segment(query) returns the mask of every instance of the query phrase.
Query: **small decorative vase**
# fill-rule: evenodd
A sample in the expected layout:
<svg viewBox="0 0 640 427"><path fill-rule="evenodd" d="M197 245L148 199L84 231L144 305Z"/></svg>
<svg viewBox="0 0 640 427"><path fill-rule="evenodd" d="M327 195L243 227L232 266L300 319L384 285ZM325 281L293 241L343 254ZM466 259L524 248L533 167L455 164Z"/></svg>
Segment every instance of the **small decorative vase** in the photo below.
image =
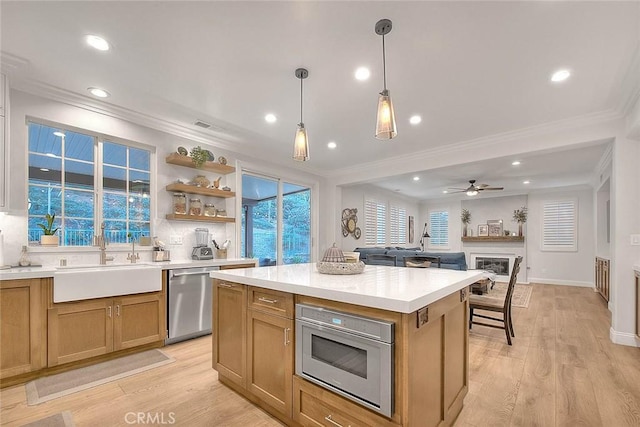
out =
<svg viewBox="0 0 640 427"><path fill-rule="evenodd" d="M463 227L463 237L467 237L468 233L468 229L466 225L466 223Z"/></svg>
<svg viewBox="0 0 640 427"><path fill-rule="evenodd" d="M193 179L193 183L197 186L201 187L205 187L205 188L209 186L210 182L204 175L198 175Z"/></svg>
<svg viewBox="0 0 640 427"><path fill-rule="evenodd" d="M518 223L518 236L523 236L523 223Z"/></svg>

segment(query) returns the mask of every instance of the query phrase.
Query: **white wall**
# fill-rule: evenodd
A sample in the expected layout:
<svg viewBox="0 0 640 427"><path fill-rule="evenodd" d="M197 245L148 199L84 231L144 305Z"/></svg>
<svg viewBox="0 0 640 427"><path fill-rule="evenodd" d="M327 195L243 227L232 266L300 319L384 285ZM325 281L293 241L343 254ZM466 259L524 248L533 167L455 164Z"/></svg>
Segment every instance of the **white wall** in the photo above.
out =
<svg viewBox="0 0 640 427"><path fill-rule="evenodd" d="M341 188L341 207L340 212L346 208L358 208L358 219L357 226L361 228L362 233L361 237L357 241L350 233L346 238L340 234L339 246L344 250L351 251L357 247L365 247L365 241L364 204L365 197L370 197L381 202L386 202L406 209L408 216L414 216L414 241L398 246L409 247L415 247L419 246L420 233L423 228L418 219L418 203L413 199L370 185L359 185L355 186L346 186ZM389 234L387 229L387 243L389 240ZM340 227L340 218L339 216L338 227Z"/></svg>
<svg viewBox="0 0 640 427"><path fill-rule="evenodd" d="M566 189L558 189L550 191L529 193L528 205L529 209L527 244L529 281L536 283L547 283L594 287L594 264L595 252L594 221L594 208L593 191L589 189L578 190ZM542 211L543 203L548 200L566 199L577 198L578 206L578 250L574 252L554 252L541 250L542 230Z"/></svg>
<svg viewBox="0 0 640 427"><path fill-rule="evenodd" d="M171 193L165 190L166 185L178 179L189 182L196 174L196 170L168 164L163 161L167 155L174 152L179 145L189 149L197 145L210 149L216 157L223 155L228 159L229 164L238 166L237 161L259 164L264 171L270 171L278 176L286 176L295 181L312 185L320 193L317 176L263 162L252 157L218 148L212 139L210 146L103 114L19 91L11 90L11 112L10 145L11 165L9 181L11 188L10 215L0 217L0 226L5 238L5 263L17 264L21 246L27 244L27 198L28 132L26 118L39 119L147 145L156 149L156 161L152 166L157 175L157 185L150 188L155 201L152 206L152 231L168 245L170 235L183 237L183 245L168 246L173 260L190 259L192 247L195 243L194 227L207 227L216 241L223 241L228 238L233 242L228 257L237 256L235 224L225 223L208 223L166 220L164 215L171 212ZM31 248L33 261L49 265L57 264L60 257L66 257L68 261L94 263L98 261L98 252L93 248L74 249L62 248ZM213 204L225 206L229 216L236 216L234 199L210 199ZM116 262L125 262L128 248L112 245L108 250L116 256ZM240 191L234 173L222 178L221 186L228 185L235 191ZM151 253L142 251L140 255L146 261L151 260ZM211 180L215 179L217 174L205 174ZM316 227L314 238L320 229ZM317 222L317 213L313 216Z"/></svg>

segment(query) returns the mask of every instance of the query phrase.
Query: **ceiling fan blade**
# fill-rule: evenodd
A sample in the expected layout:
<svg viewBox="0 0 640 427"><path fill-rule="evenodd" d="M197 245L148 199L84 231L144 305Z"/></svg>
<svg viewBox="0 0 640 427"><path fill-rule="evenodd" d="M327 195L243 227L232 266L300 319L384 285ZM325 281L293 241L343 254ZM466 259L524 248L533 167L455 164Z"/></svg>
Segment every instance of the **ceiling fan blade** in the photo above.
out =
<svg viewBox="0 0 640 427"><path fill-rule="evenodd" d="M448 194L459 193L467 192L467 190L465 189L458 189L455 191L448 191Z"/></svg>
<svg viewBox="0 0 640 427"><path fill-rule="evenodd" d="M505 188L501 187L486 187L482 188L478 188L478 190L482 191L487 190L502 190Z"/></svg>
<svg viewBox="0 0 640 427"><path fill-rule="evenodd" d="M477 185L476 186L476 187L481 188L490 187L490 185L486 184L479 184Z"/></svg>
<svg viewBox="0 0 640 427"><path fill-rule="evenodd" d="M449 187L448 189L452 190L456 190L465 191L467 190L467 188L463 188Z"/></svg>

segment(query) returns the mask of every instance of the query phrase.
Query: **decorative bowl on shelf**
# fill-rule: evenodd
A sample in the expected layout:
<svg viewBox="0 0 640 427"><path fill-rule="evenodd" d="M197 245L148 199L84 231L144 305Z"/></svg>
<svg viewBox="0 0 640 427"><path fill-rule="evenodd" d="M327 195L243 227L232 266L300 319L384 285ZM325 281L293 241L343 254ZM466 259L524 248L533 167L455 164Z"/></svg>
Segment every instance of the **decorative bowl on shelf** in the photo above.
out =
<svg viewBox="0 0 640 427"><path fill-rule="evenodd" d="M316 267L319 273L323 274L340 275L346 275L359 274L364 271L365 265L361 260L355 263L339 262L326 262L322 261L316 263Z"/></svg>

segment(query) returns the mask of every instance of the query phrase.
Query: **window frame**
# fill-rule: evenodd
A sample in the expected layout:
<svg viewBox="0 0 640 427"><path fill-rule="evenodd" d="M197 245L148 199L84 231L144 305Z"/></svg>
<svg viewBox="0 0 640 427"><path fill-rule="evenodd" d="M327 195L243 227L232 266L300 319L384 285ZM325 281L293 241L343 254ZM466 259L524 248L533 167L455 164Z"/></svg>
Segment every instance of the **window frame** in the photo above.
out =
<svg viewBox="0 0 640 427"><path fill-rule="evenodd" d="M428 231L431 238L426 238L427 242L428 242L426 246L428 249L449 250L450 248L450 227L451 217L450 213L448 209L432 209L428 211L428 225L429 223ZM435 222L432 219L432 215L438 213L447 215L446 226L446 243L440 244L433 244L434 235L436 234L433 227Z"/></svg>
<svg viewBox="0 0 640 427"><path fill-rule="evenodd" d="M79 133L93 138L93 148L94 152L93 171L94 187L93 191L94 203L94 236L104 219L103 202L104 193L103 188L103 146L104 142L119 144L131 148L147 151L149 155L149 235L154 236L154 221L156 217L157 193L157 150L155 146L141 143L112 135L105 134L94 131L26 115L25 122L27 139L29 136L29 125L34 124L54 128L61 131ZM90 250L93 245L67 245L61 244L55 250ZM27 170L29 166L29 141L27 140L25 151L27 159ZM111 243L112 247L127 247L130 243ZM28 172L25 177L27 193L30 185ZM25 200L27 215L29 219L29 199ZM125 221L129 222L129 210L127 205L127 213ZM127 196L130 196L130 190L127 183ZM127 165L127 177L131 168ZM35 242L28 239L28 245ZM30 248L39 248L39 246L30 246Z"/></svg>
<svg viewBox="0 0 640 427"><path fill-rule="evenodd" d="M387 246L387 218L388 216L387 201L381 201L379 198L366 196L364 199L364 210L365 246L370 247L375 247L380 245ZM373 219L370 213L369 204L375 204L375 224L369 223ZM384 208L382 223L383 232L381 233L379 229L380 214L379 209ZM383 242L380 241L381 234L383 237ZM370 239L371 235L375 237L374 239ZM373 228L374 232L369 233Z"/></svg>
<svg viewBox="0 0 640 427"><path fill-rule="evenodd" d="M573 197L568 197L566 198L550 199L541 201L540 230L540 250L544 252L578 252L579 203L577 198ZM573 217L571 220L572 243L569 245L550 245L545 238L546 224L546 213L548 205L555 204L557 208L561 204L570 204L572 205L573 211Z"/></svg>

